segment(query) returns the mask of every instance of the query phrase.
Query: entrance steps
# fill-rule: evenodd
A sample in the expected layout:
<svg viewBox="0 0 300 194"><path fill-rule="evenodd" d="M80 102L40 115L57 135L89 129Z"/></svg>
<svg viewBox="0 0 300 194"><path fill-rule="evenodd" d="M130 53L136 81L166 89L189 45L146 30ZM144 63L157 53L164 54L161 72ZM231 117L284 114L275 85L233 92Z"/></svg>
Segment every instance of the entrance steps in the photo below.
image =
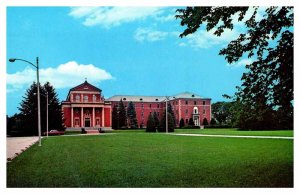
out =
<svg viewBox="0 0 300 194"><path fill-rule="evenodd" d="M95 129L88 129L86 130L87 134L92 134L99 133L99 131Z"/></svg>

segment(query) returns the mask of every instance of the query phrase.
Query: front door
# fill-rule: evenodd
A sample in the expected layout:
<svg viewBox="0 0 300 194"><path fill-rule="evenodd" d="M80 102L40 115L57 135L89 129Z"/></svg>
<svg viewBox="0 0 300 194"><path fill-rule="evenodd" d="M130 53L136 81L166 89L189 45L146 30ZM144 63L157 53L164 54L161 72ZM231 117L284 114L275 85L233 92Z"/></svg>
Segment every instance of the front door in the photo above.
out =
<svg viewBox="0 0 300 194"><path fill-rule="evenodd" d="M90 118L85 118L85 127L90 127Z"/></svg>

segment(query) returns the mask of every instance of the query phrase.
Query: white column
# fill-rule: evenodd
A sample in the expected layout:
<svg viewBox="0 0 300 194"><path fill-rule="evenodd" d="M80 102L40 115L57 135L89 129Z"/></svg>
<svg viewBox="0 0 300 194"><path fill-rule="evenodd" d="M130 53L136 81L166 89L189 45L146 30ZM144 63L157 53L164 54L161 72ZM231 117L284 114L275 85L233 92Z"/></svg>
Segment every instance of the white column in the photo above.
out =
<svg viewBox="0 0 300 194"><path fill-rule="evenodd" d="M84 127L83 114L83 107L81 107L81 127Z"/></svg>
<svg viewBox="0 0 300 194"><path fill-rule="evenodd" d="M73 116L73 107L71 107L71 127L73 127L73 119L74 121Z"/></svg>
<svg viewBox="0 0 300 194"><path fill-rule="evenodd" d="M95 127L95 107L93 107L92 120L93 118L93 126L91 127Z"/></svg>
<svg viewBox="0 0 300 194"><path fill-rule="evenodd" d="M179 115L178 113L179 117L179 123L181 119L181 102L182 101L178 100L178 107Z"/></svg>
<svg viewBox="0 0 300 194"><path fill-rule="evenodd" d="M102 127L104 127L104 107L102 107Z"/></svg>

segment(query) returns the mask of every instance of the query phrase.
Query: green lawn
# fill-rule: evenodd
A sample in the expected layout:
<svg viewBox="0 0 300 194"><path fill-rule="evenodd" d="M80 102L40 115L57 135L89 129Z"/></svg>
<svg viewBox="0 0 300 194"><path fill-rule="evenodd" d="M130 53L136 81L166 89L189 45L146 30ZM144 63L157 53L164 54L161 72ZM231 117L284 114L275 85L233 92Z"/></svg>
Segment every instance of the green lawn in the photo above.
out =
<svg viewBox="0 0 300 194"><path fill-rule="evenodd" d="M7 187L14 187L293 187L293 140L273 139L220 138L206 137L195 137L177 136L155 133L143 133L139 131L135 132L118 133L109 135L87 136L75 136L69 137L65 136L44 138L42 148L35 145L26 151L7 165Z"/></svg>
<svg viewBox="0 0 300 194"><path fill-rule="evenodd" d="M233 128L229 129L175 129L175 133L197 134L201 134L218 135L230 135L249 136L278 136L289 137L293 137L293 130L285 130L267 131L269 130L263 131L240 131L236 129L231 129Z"/></svg>

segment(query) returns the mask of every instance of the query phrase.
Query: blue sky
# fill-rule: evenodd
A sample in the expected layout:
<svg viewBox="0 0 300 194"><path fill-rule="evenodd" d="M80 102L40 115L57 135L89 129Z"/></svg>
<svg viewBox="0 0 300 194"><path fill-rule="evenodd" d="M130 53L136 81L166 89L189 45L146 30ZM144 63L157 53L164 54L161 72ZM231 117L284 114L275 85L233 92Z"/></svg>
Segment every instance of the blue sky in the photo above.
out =
<svg viewBox="0 0 300 194"><path fill-rule="evenodd" d="M202 29L195 34L182 39L178 36L185 28L180 26L180 21L174 18L176 7L7 7L7 86L6 90L7 100L7 114L12 115L18 111L18 107L27 88L36 80L35 71L30 65L22 62L9 63L8 59L13 57L25 59L34 62L37 55L40 60L40 79L42 83L49 81L56 89L60 100L65 100L69 89L83 82L86 77L89 82L102 89L106 98L119 94L130 95L174 95L181 92L190 91L204 97L212 98L213 102L224 100L222 94L232 95L235 91L235 86L240 85L240 78L245 70L243 66L251 60L242 58L238 63L228 65L223 56L218 55L219 50L225 47L227 43L245 29L239 25L232 31L226 31L222 37L216 37Z"/></svg>

